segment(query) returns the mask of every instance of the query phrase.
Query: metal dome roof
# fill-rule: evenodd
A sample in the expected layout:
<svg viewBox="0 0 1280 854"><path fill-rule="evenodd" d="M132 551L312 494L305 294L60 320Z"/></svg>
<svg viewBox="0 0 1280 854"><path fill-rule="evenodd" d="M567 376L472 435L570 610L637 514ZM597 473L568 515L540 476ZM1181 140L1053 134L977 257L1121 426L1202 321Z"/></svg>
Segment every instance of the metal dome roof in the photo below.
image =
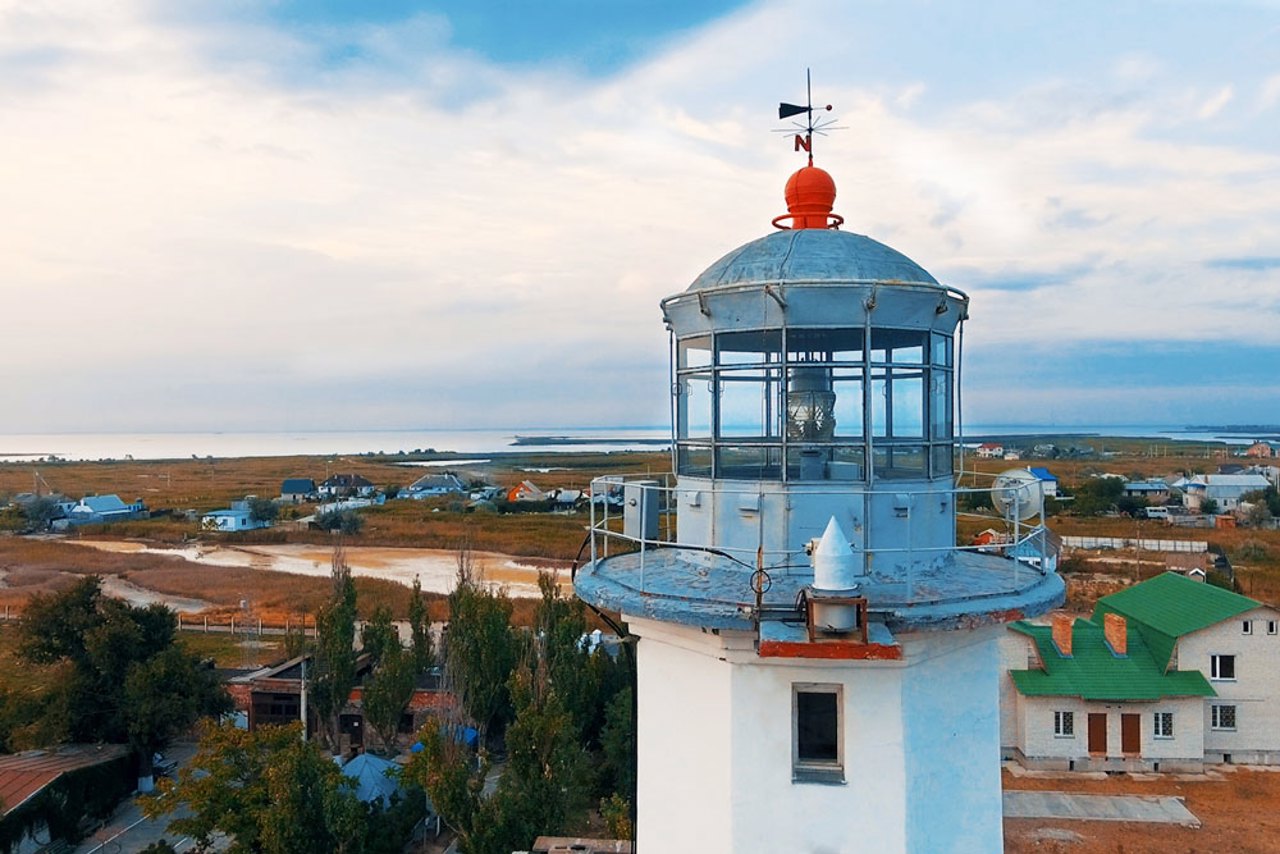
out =
<svg viewBox="0 0 1280 854"><path fill-rule="evenodd" d="M693 281L687 290L694 291L738 284L796 281L828 281L837 282L864 281L938 284L934 277L905 255L869 237L839 230L810 228L779 231L748 243L730 252L709 267Z"/></svg>

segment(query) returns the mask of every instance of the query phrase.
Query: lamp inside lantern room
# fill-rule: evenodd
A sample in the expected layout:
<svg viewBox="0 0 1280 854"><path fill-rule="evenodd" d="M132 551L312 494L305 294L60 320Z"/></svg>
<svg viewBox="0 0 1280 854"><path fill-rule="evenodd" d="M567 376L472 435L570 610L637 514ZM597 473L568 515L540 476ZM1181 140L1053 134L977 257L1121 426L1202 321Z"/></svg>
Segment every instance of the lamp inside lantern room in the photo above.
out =
<svg viewBox="0 0 1280 854"><path fill-rule="evenodd" d="M831 441L834 435L836 395L832 388L831 373L829 368L804 367L792 369L789 379L787 395L787 438L792 441L813 442Z"/></svg>

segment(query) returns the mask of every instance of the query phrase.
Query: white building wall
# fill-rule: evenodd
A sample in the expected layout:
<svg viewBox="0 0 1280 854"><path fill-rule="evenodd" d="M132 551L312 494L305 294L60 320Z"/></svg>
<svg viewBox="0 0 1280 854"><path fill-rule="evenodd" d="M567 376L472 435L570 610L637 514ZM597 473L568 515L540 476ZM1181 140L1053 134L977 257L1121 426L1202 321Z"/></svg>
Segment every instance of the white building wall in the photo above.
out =
<svg viewBox="0 0 1280 854"><path fill-rule="evenodd" d="M964 854L986 854L1003 850L999 707L996 702L1000 660L997 640L1005 627L997 625L976 630L930 633L901 638L909 667L904 673L903 695L905 756L907 779L907 851Z"/></svg>
<svg viewBox="0 0 1280 854"><path fill-rule="evenodd" d="M638 636L639 694L638 842L645 850L669 852L779 851L833 854L846 851L988 853L1002 848L998 710L996 704L999 657L996 641L1003 627L902 638L905 662L829 661L757 657L748 633L713 634L626 615ZM794 683L839 684L843 689L844 784L792 782L792 695Z"/></svg>
<svg viewBox="0 0 1280 854"><path fill-rule="evenodd" d="M1268 621L1276 622L1280 632L1280 612L1270 607L1262 607L1180 638L1177 648L1177 665L1180 670L1201 670L1219 696L1203 700L1204 747L1207 761L1222 761L1222 754L1230 754L1233 762L1280 763L1280 646L1280 634L1268 634ZM1227 702L1236 706L1237 727L1235 731L1213 730L1211 724L1211 705ZM1235 655L1235 680L1216 680L1212 679L1211 660L1212 655ZM1243 630L1244 621L1251 622L1252 632L1246 635Z"/></svg>
<svg viewBox="0 0 1280 854"><path fill-rule="evenodd" d="M731 697L729 668L714 654L714 645L690 630L688 638L672 637L661 632L651 633L648 621L631 618L631 628L642 636L637 646L638 761L637 796L637 847L642 851L732 853L730 820L731 770L730 737Z"/></svg>
<svg viewBox="0 0 1280 854"><path fill-rule="evenodd" d="M1022 749L1021 719L1018 703L1018 695L1009 671L1028 669L1030 660L1033 656L1033 641L1026 636L1006 629L997 641L1000 658L999 688L1000 728L1000 743L1002 752L1006 753L1015 748Z"/></svg>

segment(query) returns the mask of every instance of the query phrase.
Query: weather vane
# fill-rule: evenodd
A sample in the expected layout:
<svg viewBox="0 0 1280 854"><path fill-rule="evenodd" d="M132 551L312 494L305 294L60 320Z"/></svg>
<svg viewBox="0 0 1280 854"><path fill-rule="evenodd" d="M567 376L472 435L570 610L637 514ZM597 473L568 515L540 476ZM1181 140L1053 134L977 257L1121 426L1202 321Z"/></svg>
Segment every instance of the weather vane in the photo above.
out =
<svg viewBox="0 0 1280 854"><path fill-rule="evenodd" d="M827 130L841 129L834 126L836 118L820 117L816 119L811 90L811 69L806 69L807 104L803 106L783 102L779 104L779 119L784 120L801 114L805 115L805 122L792 121L792 126L804 133L794 133L794 150L798 152L803 149L808 155L809 166L813 166L812 139L814 134L824 135ZM833 106L828 104L821 108L828 112L832 111ZM779 129L774 132L793 133L792 129Z"/></svg>

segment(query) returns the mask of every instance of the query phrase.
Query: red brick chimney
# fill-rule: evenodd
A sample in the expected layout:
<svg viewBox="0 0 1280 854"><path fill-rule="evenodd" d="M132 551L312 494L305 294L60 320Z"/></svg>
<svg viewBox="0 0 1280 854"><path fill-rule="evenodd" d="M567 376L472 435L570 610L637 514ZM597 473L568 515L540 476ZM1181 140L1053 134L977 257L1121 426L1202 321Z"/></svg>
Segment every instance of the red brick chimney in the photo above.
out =
<svg viewBox="0 0 1280 854"><path fill-rule="evenodd" d="M1127 623L1125 618L1117 614L1108 612L1104 616L1104 635L1107 642L1115 654L1121 656L1127 655Z"/></svg>
<svg viewBox="0 0 1280 854"><path fill-rule="evenodd" d="M1072 641L1073 619L1070 615L1058 614L1052 618L1052 639L1060 655L1069 658L1072 654Z"/></svg>

